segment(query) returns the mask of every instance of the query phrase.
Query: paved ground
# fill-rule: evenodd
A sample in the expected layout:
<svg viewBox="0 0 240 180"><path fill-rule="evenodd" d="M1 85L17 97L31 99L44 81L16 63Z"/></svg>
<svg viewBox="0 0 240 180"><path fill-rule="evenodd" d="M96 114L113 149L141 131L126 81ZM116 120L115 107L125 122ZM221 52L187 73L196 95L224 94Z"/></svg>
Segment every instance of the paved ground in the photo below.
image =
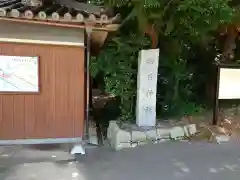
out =
<svg viewBox="0 0 240 180"><path fill-rule="evenodd" d="M192 180L239 180L240 176L240 143L217 144L195 143L190 144L186 142L168 142L159 144L146 146L134 149L129 149L118 152L114 152L107 148L89 149L87 156L77 157L78 162L72 162L71 158L68 154L68 148L45 150L39 150L39 148L5 147L0 148L0 180L72 180L137 180Z"/></svg>

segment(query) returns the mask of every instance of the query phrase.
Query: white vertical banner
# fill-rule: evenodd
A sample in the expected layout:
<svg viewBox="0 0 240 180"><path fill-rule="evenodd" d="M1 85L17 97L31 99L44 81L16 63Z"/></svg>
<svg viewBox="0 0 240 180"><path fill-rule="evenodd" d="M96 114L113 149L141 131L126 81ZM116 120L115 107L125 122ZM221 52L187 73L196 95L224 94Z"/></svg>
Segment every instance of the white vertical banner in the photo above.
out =
<svg viewBox="0 0 240 180"><path fill-rule="evenodd" d="M156 124L156 103L157 85L158 67L159 53L159 49L150 49L146 50L142 50L139 52L138 65L138 70L137 89L137 93L136 114L136 122L138 126L144 126L148 127L157 125Z"/></svg>

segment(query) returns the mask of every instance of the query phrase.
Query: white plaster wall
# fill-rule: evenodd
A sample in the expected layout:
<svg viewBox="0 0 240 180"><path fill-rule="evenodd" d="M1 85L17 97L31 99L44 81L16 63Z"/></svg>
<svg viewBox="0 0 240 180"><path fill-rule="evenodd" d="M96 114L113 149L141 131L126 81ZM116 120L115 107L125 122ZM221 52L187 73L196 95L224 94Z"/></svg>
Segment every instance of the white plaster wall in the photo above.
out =
<svg viewBox="0 0 240 180"><path fill-rule="evenodd" d="M44 44L62 45L75 46L84 46L84 32L82 29L76 28L72 28L56 27L47 25L31 24L14 22L0 21L0 42L16 42L23 43Z"/></svg>

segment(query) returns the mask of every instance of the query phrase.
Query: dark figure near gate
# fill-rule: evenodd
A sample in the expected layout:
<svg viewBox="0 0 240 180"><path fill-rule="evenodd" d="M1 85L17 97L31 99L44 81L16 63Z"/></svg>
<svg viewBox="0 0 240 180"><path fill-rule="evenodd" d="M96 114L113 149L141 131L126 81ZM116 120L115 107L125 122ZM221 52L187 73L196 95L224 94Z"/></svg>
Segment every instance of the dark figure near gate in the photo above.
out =
<svg viewBox="0 0 240 180"><path fill-rule="evenodd" d="M102 144L104 139L106 139L107 135L107 130L109 123L111 120L115 120L120 116L121 112L120 105L121 101L120 97L115 97L110 95L103 92L104 87L103 82L105 82L98 77L100 80L97 81L92 79L90 90L90 106L91 112L90 112L93 119L96 124L98 137L99 141L99 144Z"/></svg>

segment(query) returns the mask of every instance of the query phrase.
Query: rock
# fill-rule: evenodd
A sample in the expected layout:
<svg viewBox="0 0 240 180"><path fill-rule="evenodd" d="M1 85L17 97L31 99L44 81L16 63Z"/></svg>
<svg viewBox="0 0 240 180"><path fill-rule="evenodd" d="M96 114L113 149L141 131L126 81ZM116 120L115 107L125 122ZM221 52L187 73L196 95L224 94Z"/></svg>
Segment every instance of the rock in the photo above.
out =
<svg viewBox="0 0 240 180"><path fill-rule="evenodd" d="M92 136L92 134L89 138L89 142L92 144L97 145L99 145L97 136Z"/></svg>
<svg viewBox="0 0 240 180"><path fill-rule="evenodd" d="M195 124L187 124L189 125L185 125L183 128L186 136L188 137L193 135L197 133L197 129Z"/></svg>
<svg viewBox="0 0 240 180"><path fill-rule="evenodd" d="M157 130L155 129L147 131L146 130L146 135L148 140L156 140L158 137Z"/></svg>
<svg viewBox="0 0 240 180"><path fill-rule="evenodd" d="M183 128L178 126L173 128L172 128L170 132L170 137L173 139L177 139L185 136L185 133Z"/></svg>
<svg viewBox="0 0 240 180"><path fill-rule="evenodd" d="M224 142L228 142L230 139L230 137L226 135L215 135L215 141L219 144Z"/></svg>
<svg viewBox="0 0 240 180"><path fill-rule="evenodd" d="M144 142L139 142L138 141L137 146L142 146L147 144L147 141L142 141Z"/></svg>
<svg viewBox="0 0 240 180"><path fill-rule="evenodd" d="M109 143L115 150L119 150L125 148L129 148L150 143L158 143L160 139L161 140L166 139L168 140L173 139L180 139L186 136L190 136L195 134L197 131L196 125L195 124L181 125L183 126L177 125L177 127L175 123L175 127L171 124L166 124L162 123L161 125L154 128L147 128L139 127L133 124L121 124L121 127L116 121L112 121L109 123L108 132L108 138L110 143Z"/></svg>
<svg viewBox="0 0 240 180"><path fill-rule="evenodd" d="M120 129L119 126L116 121L110 121L107 134L107 137L112 148L116 150L119 150L125 148L130 148L131 146L131 133L127 131Z"/></svg>
<svg viewBox="0 0 240 180"><path fill-rule="evenodd" d="M110 139L111 139L112 136L115 131L119 130L119 127L116 121L111 121L110 120L109 125L107 132L107 138Z"/></svg>
<svg viewBox="0 0 240 180"><path fill-rule="evenodd" d="M130 148L131 146L131 136L130 132L125 131L120 129L117 129L117 131L113 133L110 140L110 144L115 150L119 150L123 148Z"/></svg>
<svg viewBox="0 0 240 180"><path fill-rule="evenodd" d="M123 149L130 148L134 147L133 146L130 142L126 143L120 143L116 146L113 148L117 151Z"/></svg>
<svg viewBox="0 0 240 180"><path fill-rule="evenodd" d="M139 131L132 131L132 139L131 137L132 142L137 142L146 141L147 140L147 136L145 132Z"/></svg>
<svg viewBox="0 0 240 180"><path fill-rule="evenodd" d="M169 128L157 128L157 133L158 139L166 139L170 138L170 133L171 129Z"/></svg>

